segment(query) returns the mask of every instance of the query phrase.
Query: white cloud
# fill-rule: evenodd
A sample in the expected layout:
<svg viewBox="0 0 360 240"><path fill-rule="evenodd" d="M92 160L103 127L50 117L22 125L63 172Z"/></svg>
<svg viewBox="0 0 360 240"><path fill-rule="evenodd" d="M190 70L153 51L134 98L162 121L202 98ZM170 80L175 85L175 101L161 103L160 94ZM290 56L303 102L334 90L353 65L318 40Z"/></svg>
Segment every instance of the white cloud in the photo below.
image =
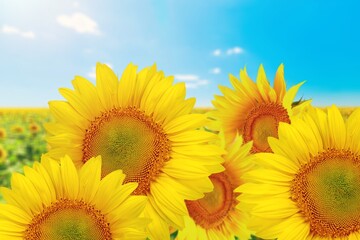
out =
<svg viewBox="0 0 360 240"><path fill-rule="evenodd" d="M209 83L209 81L205 79L201 79L199 76L192 74L178 74L174 76L176 80L181 82L185 82L186 88L193 89L197 88L200 86L208 85Z"/></svg>
<svg viewBox="0 0 360 240"><path fill-rule="evenodd" d="M96 70L94 66L91 71L91 72L88 73L87 76L93 79L96 79Z"/></svg>
<svg viewBox="0 0 360 240"><path fill-rule="evenodd" d="M94 66L92 69L87 75L89 78L96 79L96 69ZM108 67L112 69L113 67L112 68L112 64L109 63L105 63Z"/></svg>
<svg viewBox="0 0 360 240"><path fill-rule="evenodd" d="M227 55L235 55L244 53L244 49L240 47L236 46L231 48L230 48L226 50L217 49L212 52L213 57L214 56L218 56L217 57L221 55L223 55L223 53Z"/></svg>
<svg viewBox="0 0 360 240"><path fill-rule="evenodd" d="M228 49L226 52L227 55L233 55L240 54L244 52L244 49L243 49L239 47L235 47Z"/></svg>
<svg viewBox="0 0 360 240"><path fill-rule="evenodd" d="M210 73L215 74L220 74L221 73L221 69L217 67L216 67L212 69L211 68Z"/></svg>
<svg viewBox="0 0 360 240"><path fill-rule="evenodd" d="M187 82L185 83L186 87L186 88L193 89L198 88L200 86L208 85L209 83L209 81L204 79L205 80L201 80L194 82Z"/></svg>
<svg viewBox="0 0 360 240"><path fill-rule="evenodd" d="M217 50L214 50L212 54L215 56L220 56L221 54L221 50L219 49L215 49Z"/></svg>
<svg viewBox="0 0 360 240"><path fill-rule="evenodd" d="M17 34L21 31L20 30L14 27L6 25L4 25L2 29L3 34L4 33L11 34Z"/></svg>
<svg viewBox="0 0 360 240"><path fill-rule="evenodd" d="M197 75L187 74L177 74L173 77L176 77L174 78L180 81L188 82L195 81L199 80L199 77Z"/></svg>
<svg viewBox="0 0 360 240"><path fill-rule="evenodd" d="M11 34L20 36L24 38L33 39L35 38L35 33L31 31L23 31L15 27L7 25L4 25L2 28L2 32L5 34Z"/></svg>
<svg viewBox="0 0 360 240"><path fill-rule="evenodd" d="M86 15L80 12L77 12L71 15L61 15L57 17L57 21L61 26L69 28L74 30L79 33L86 33L98 35L100 32L98 28L98 24L92 19Z"/></svg>

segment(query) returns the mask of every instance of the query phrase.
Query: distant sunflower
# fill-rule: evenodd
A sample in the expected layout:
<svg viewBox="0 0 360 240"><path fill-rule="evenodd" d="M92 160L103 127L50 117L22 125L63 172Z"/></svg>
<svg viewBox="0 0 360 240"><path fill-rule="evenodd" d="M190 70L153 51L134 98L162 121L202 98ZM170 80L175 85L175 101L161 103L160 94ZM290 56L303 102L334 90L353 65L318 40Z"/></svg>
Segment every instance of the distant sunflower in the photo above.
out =
<svg viewBox="0 0 360 240"><path fill-rule="evenodd" d="M24 132L24 128L22 126L18 125L13 125L11 128L11 132L12 132L16 134L20 134Z"/></svg>
<svg viewBox="0 0 360 240"><path fill-rule="evenodd" d="M237 134L242 135L245 142L253 141L253 145L252 152L271 152L267 139L269 136L278 137L277 133L279 122L285 122L290 123L293 113L292 104L299 88L303 83L298 84L286 91L286 86L284 78L284 68L281 63L277 71L274 82L274 89L270 86L265 74L264 68L260 64L256 83L251 80L247 74L246 69L240 71L240 81L235 77L230 74L230 82L235 89L231 89L224 86L219 87L224 96L215 96L213 103L216 109L213 113L214 117L220 121L224 130L228 142L231 142ZM299 109L307 104L300 104L295 108Z"/></svg>
<svg viewBox="0 0 360 240"><path fill-rule="evenodd" d="M245 184L240 187L241 195L241 200L256 205L250 210L254 217L249 226L256 231L256 235L263 238L294 239L360 239L360 123L360 109L353 113L345 123L338 109L332 105L327 114L318 109L310 109L308 113L304 113L301 119L294 119L291 124L280 123L279 130L279 139L269 137L269 143L274 153L260 153L256 155L256 161L262 168L251 171L244 175Z"/></svg>
<svg viewBox="0 0 360 240"><path fill-rule="evenodd" d="M5 161L7 158L7 152L5 148L0 144L0 163L6 162Z"/></svg>
<svg viewBox="0 0 360 240"><path fill-rule="evenodd" d="M146 238L145 226L148 220L139 217L145 206L147 201L146 197L129 195L137 188L137 183L122 184L125 177L121 170L115 171L101 180L101 157L90 159L78 172L69 157L63 157L60 164L52 159L43 158L42 163L35 163L33 168L24 167L25 176L17 173L13 174L11 183L13 189L1 188L2 193L8 204L0 204L0 239L37 240L83 239L90 240L134 239L142 239Z"/></svg>
<svg viewBox="0 0 360 240"><path fill-rule="evenodd" d="M7 135L6 129L4 128L0 128L0 140L6 139Z"/></svg>
<svg viewBox="0 0 360 240"><path fill-rule="evenodd" d="M40 126L36 123L30 123L29 126L29 131L33 134L35 134L39 132L40 130Z"/></svg>
<svg viewBox="0 0 360 240"><path fill-rule="evenodd" d="M225 169L223 172L213 174L209 177L214 185L214 189L211 193L206 193L204 198L192 201L186 201L186 205L189 213L185 218L185 229L179 230L177 240L195 240L199 239L204 240L234 240L236 235L242 239L248 239L251 235L246 226L249 216L243 212L243 204L238 199L240 193L236 190L242 183L241 177L243 173L247 171L252 164L248 157L252 144L251 142L244 145L241 137L238 137L233 144L225 146L227 153L224 157L225 161L223 165Z"/></svg>
<svg viewBox="0 0 360 240"><path fill-rule="evenodd" d="M150 235L152 239L164 239L169 238L169 225L178 229L184 226L183 216L187 214L184 199L197 199L203 197L205 192L211 191L213 187L208 177L212 174L223 170L221 156L224 152L220 148L207 143L217 139L217 135L197 129L207 122L205 115L191 113L196 99L185 100L185 84L181 83L173 85L173 77L165 77L162 71L158 72L155 66L136 72L137 67L131 64L126 69L119 81L111 69L103 64L98 64L96 70L96 87L84 78L76 77L73 81L74 90L66 89L60 89L60 93L69 101L53 101L49 103L51 111L56 119L55 123L47 125L48 132L52 135L48 139L51 149L48 154L56 159L65 154L69 154L77 166L81 166L91 157L101 155L103 160L102 177L117 169L122 169L126 175L125 182L136 182L140 184L133 194L149 196L149 203L144 211L145 216L153 219L149 226Z"/></svg>

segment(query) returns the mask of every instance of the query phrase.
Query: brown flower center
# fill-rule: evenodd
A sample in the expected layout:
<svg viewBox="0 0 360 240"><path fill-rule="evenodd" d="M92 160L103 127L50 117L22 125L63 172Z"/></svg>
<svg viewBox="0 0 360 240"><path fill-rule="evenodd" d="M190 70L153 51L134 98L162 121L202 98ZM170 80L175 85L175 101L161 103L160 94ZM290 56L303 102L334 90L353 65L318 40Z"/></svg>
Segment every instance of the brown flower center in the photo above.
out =
<svg viewBox="0 0 360 240"><path fill-rule="evenodd" d="M279 104L273 103L266 103L257 106L253 108L247 116L245 123L242 130L245 143L246 142L253 141L252 153L263 152L272 152L267 139L269 136L274 137L278 137L278 130L279 122L283 122L290 123L290 119L288 115L287 111L284 107Z"/></svg>
<svg viewBox="0 0 360 240"><path fill-rule="evenodd" d="M214 186L214 190L209 193L205 193L205 196L201 199L193 201L186 201L186 205L190 216L196 223L205 229L216 228L220 228L223 223L224 219L228 216L229 211L234 208L238 202L236 199L238 193L234 193L235 186L232 185L229 177L223 172L211 175L210 178Z"/></svg>

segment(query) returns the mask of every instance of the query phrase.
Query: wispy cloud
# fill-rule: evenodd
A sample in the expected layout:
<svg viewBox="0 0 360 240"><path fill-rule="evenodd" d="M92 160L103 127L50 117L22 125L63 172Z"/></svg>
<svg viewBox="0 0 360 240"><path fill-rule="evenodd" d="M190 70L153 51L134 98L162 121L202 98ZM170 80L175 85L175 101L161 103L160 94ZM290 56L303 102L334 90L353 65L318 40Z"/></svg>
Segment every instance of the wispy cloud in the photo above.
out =
<svg viewBox="0 0 360 240"><path fill-rule="evenodd" d="M77 12L70 15L61 15L57 17L57 21L61 26L69 28L74 30L79 33L85 33L97 35L100 34L100 30L98 29L98 25L96 21L91 18L83 13L79 12Z"/></svg>
<svg viewBox="0 0 360 240"><path fill-rule="evenodd" d="M92 79L96 79L96 68L94 67L93 66L90 72L88 72L87 76ZM107 63L105 63L108 67L113 68L112 65L113 64Z"/></svg>
<svg viewBox="0 0 360 240"><path fill-rule="evenodd" d="M210 73L215 74L220 74L221 73L221 69L217 67L216 67L212 69L211 68Z"/></svg>
<svg viewBox="0 0 360 240"><path fill-rule="evenodd" d="M197 88L201 86L208 85L209 83L209 81L205 79L202 79L198 76L193 74L177 74L174 76L176 80L181 82L185 82L186 88L193 89Z"/></svg>
<svg viewBox="0 0 360 240"><path fill-rule="evenodd" d="M236 55L244 53L244 49L240 47L236 46L235 47L229 48L225 50L217 49L212 52L212 55L217 57L223 55Z"/></svg>
<svg viewBox="0 0 360 240"><path fill-rule="evenodd" d="M199 76L191 74L177 74L174 76L176 80L187 82L190 82L199 80Z"/></svg>
<svg viewBox="0 0 360 240"><path fill-rule="evenodd" d="M217 49L215 50L211 53L215 56L220 56L222 52L220 49Z"/></svg>
<svg viewBox="0 0 360 240"><path fill-rule="evenodd" d="M228 55L233 55L242 54L244 51L244 49L239 47L234 47L229 49L226 51L227 56Z"/></svg>
<svg viewBox="0 0 360 240"><path fill-rule="evenodd" d="M24 38L30 39L34 39L35 37L35 33L31 31L23 31L18 28L11 26L7 25L3 25L2 30L1 28L2 33L11 35L17 35Z"/></svg>
<svg viewBox="0 0 360 240"><path fill-rule="evenodd" d="M89 78L96 79L96 70L94 66L92 69L87 75Z"/></svg>
<svg viewBox="0 0 360 240"><path fill-rule="evenodd" d="M204 79L202 80L201 80L194 82L185 82L186 88L190 89L194 89L199 87L201 86L208 85L209 83L209 81Z"/></svg>

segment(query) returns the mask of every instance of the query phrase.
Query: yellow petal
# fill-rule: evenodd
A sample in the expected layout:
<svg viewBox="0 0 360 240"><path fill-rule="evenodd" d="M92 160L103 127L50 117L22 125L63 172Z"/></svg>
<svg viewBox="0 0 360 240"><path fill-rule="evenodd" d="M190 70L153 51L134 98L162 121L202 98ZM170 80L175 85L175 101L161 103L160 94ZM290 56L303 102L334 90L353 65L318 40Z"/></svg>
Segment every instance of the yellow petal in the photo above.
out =
<svg viewBox="0 0 360 240"><path fill-rule="evenodd" d="M288 174L293 175L294 175L299 171L300 165L297 161L293 161L281 155L270 153L259 153L255 155L256 159L256 163L267 168L275 168L275 169Z"/></svg>
<svg viewBox="0 0 360 240"><path fill-rule="evenodd" d="M39 194L34 186L30 180L24 176L18 173L13 173L11 180L11 185L14 192L25 199L26 199L26 203L30 208L33 214L37 214L41 212L43 208L43 207Z"/></svg>
<svg viewBox="0 0 360 240"><path fill-rule="evenodd" d="M17 207L9 204L0 204L0 216L2 220L3 220L7 219L8 221L15 222L19 224L24 224L26 225L31 223L32 217L28 213Z"/></svg>
<svg viewBox="0 0 360 240"><path fill-rule="evenodd" d="M83 100L85 102L92 107L88 109L90 110L92 115L95 116L99 115L101 111L100 106L101 106L99 97L98 96L97 91L94 85L86 79L82 77L78 76L76 76L74 80L72 82L73 85L75 90L76 90Z"/></svg>
<svg viewBox="0 0 360 240"><path fill-rule="evenodd" d="M175 146L185 145L194 144L199 144L206 143L218 140L218 139L217 135L210 132L208 132L200 130L189 130L191 131L187 131L173 135L169 135L169 140L172 141L172 145Z"/></svg>
<svg viewBox="0 0 360 240"><path fill-rule="evenodd" d="M266 205L265 203L261 204L258 205L253 208L251 213L255 216L257 216L265 218L270 218L281 219L290 217L299 211L299 209L290 199L276 198L275 196L270 200L266 199Z"/></svg>
<svg viewBox="0 0 360 240"><path fill-rule="evenodd" d="M306 82L304 81L290 88L286 93L283 99L283 106L289 111L287 112L291 111L292 105L292 104L297 93L299 88Z"/></svg>
<svg viewBox="0 0 360 240"><path fill-rule="evenodd" d="M168 223L157 215L159 215L157 211L153 208L151 204L148 204L144 211L144 216L148 218L150 218L153 220L149 223L148 230L150 239L153 239L170 240L169 227Z"/></svg>
<svg viewBox="0 0 360 240"><path fill-rule="evenodd" d="M339 149L343 149L345 145L346 139L346 130L343 118L340 112L336 106L332 105L333 106L328 109L328 121L330 133L330 137L333 141L334 146L332 147L335 147Z"/></svg>
<svg viewBox="0 0 360 240"><path fill-rule="evenodd" d="M50 111L58 121L66 124L71 126L75 126L79 128L79 130L82 130L86 128L88 123L88 120L82 116L72 107L70 105L68 102L60 101L50 101L49 103Z"/></svg>
<svg viewBox="0 0 360 240"><path fill-rule="evenodd" d="M118 106L117 103L118 79L117 77L111 69L105 64L103 64L97 63L96 68L96 85L99 99L104 109L109 110L114 107ZM98 97L95 94L94 98ZM92 89L92 88L88 90L87 91L93 90ZM89 105L92 106L94 105Z"/></svg>
<svg viewBox="0 0 360 240"><path fill-rule="evenodd" d="M120 221L121 221L122 218L129 219L138 217L144 211L145 207L147 204L147 197L145 196L130 196L129 198L118 207L111 212L109 214L110 219L111 218L113 222ZM114 201L116 201L115 198Z"/></svg>
<svg viewBox="0 0 360 240"><path fill-rule="evenodd" d="M207 122L206 118L207 117L202 114L187 114L189 115L184 115L174 119L166 125L162 127L164 127L164 131L168 134L172 134L188 130L193 130L200 127Z"/></svg>
<svg viewBox="0 0 360 240"><path fill-rule="evenodd" d="M52 202L53 201L52 197L52 193L51 193L47 184L46 183L45 179L36 171L34 169L27 166L25 166L24 169L24 173L25 175L31 182L32 183L41 199L41 201L45 206L49 206Z"/></svg>
<svg viewBox="0 0 360 240"><path fill-rule="evenodd" d="M274 81L274 89L277 95L278 104L279 103L281 103L284 97L286 90L286 85L284 77L284 65L282 64L281 63L277 70Z"/></svg>
<svg viewBox="0 0 360 240"><path fill-rule="evenodd" d="M62 96L66 99L67 99L71 106L84 118L90 121L92 121L94 116L91 114L92 110L91 109L91 105L89 105L85 102L83 100L79 95L75 93L75 91L65 88L60 88L59 91Z"/></svg>
<svg viewBox="0 0 360 240"><path fill-rule="evenodd" d="M88 202L92 202L100 184L101 174L101 167L102 165L101 160L101 156L97 156L99 157L89 159L83 166L80 170L79 173L79 196L83 198Z"/></svg>
<svg viewBox="0 0 360 240"><path fill-rule="evenodd" d="M65 157L61 159L61 165L60 169L61 173L61 177L63 184L65 195L70 199L77 199L79 191L79 179L77 171L72 161L69 156L65 156Z"/></svg>
<svg viewBox="0 0 360 240"><path fill-rule="evenodd" d="M133 101L136 84L137 80L137 66L133 65L134 64L129 64L126 68L122 76L121 77L118 90L118 97L119 105L123 107L127 106L132 105Z"/></svg>

